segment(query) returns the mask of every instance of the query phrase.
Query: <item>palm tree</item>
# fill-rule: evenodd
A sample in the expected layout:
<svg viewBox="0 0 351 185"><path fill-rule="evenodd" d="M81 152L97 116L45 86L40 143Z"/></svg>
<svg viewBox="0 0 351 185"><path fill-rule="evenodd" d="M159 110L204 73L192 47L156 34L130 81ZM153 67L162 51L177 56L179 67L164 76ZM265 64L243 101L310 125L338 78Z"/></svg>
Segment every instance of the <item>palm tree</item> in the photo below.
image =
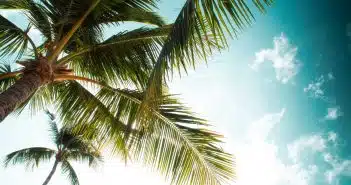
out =
<svg viewBox="0 0 351 185"><path fill-rule="evenodd" d="M69 161L77 161L88 162L89 166L94 167L100 162L102 162L102 158L99 152L92 144L92 142L85 140L79 135L73 134L69 128L63 127L59 130L55 121L55 116L49 112L47 112L50 119L49 123L50 125L50 131L52 136L53 142L57 148L53 149L42 147L34 147L22 149L11 153L6 156L4 163L6 167L11 164L13 165L18 164L26 164L27 167L31 167L38 166L40 162L48 161L54 157L55 157L55 161L52 169L43 184L44 185L48 184L48 183L55 172L58 165L60 164L62 172L67 175L72 185L79 185L78 177Z"/></svg>
<svg viewBox="0 0 351 185"><path fill-rule="evenodd" d="M208 122L195 116L177 100L167 92L167 79L176 71L180 72L194 66L197 61L205 61L213 52L223 50L227 45L227 37L236 37L243 29L252 24L254 17L250 7L257 7L262 13L273 0L252 0L253 6L243 0L187 0L174 23L167 25L160 16L153 11L157 6L156 0L0 0L0 9L14 9L24 12L31 24L24 30L0 15L0 56L15 56L22 68L12 69L13 66L3 66L0 70L0 86L2 92L0 96L0 121L13 112L19 112L26 107L34 113L50 105L56 108L64 125L72 124L69 120L76 120L74 124L75 132L84 132L86 137L94 137L125 159L131 158L139 160L160 171L175 184L220 184L234 177L232 156L221 149L221 135L208 131ZM144 24L138 29L120 32L108 38L104 38L104 27L109 26L118 26L128 21ZM27 34L33 27L39 30L46 40L38 47Z"/></svg>

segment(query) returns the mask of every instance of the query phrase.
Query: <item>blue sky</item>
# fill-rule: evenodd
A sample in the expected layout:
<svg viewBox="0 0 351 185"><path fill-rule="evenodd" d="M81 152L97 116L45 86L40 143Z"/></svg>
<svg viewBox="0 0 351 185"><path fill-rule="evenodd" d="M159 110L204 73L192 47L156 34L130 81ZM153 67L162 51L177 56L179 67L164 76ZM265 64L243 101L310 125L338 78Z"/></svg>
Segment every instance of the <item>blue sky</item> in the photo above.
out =
<svg viewBox="0 0 351 185"><path fill-rule="evenodd" d="M225 134L227 142L225 148L235 154L237 165L237 179L235 184L242 185L260 184L265 185L344 185L351 183L351 165L349 127L350 118L348 113L351 109L351 90L348 86L351 73L349 73L351 44L351 17L347 9L351 5L345 0L340 0L336 3L328 0L297 0L293 1L277 0L275 4L265 16L257 15L257 23L240 35L239 39L231 41L229 50L212 56L207 65L201 63L195 70L180 78L176 77L170 84L173 93L179 93L182 100L202 117L207 118L217 131ZM136 164L131 164L126 167L116 159L107 156L104 165L95 170L89 169L83 164L75 164L81 183L85 185L102 184L167 184L158 174ZM41 114L31 117L25 114L18 117L10 117L0 125L0 156L21 148L33 146L51 146L47 141L48 135L45 115ZM46 177L53 164L49 163L34 170L26 171L22 165L5 169L0 168L0 184L40 184ZM164 1L160 5L160 13L170 21L174 20L184 1ZM1 12L18 25L23 25L23 18L15 12ZM64 176L57 173L49 184L68 184ZM39 42L38 32L34 31L30 34ZM108 34L112 34L116 29L109 28ZM135 25L129 25L123 29L135 27Z"/></svg>

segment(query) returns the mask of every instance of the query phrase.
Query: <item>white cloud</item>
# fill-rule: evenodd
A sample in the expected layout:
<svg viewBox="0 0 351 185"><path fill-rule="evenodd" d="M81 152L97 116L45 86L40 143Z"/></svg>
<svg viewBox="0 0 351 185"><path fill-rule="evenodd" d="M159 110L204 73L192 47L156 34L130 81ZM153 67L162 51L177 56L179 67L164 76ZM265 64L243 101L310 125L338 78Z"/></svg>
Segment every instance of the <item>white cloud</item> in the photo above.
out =
<svg viewBox="0 0 351 185"><path fill-rule="evenodd" d="M320 135L318 134L316 134L314 135L302 137L292 143L288 145L288 153L289 157L292 161L296 162L300 160L300 156L305 150L309 150L313 153L317 152L321 152L325 150L327 146L326 147L326 142L324 138Z"/></svg>
<svg viewBox="0 0 351 185"><path fill-rule="evenodd" d="M314 176L318 171L317 165L311 165L304 167L302 163L298 162L291 165L284 164L284 162L279 159L277 146L275 144L264 142L255 142L250 145L246 145L245 147L241 147L237 154L236 158L237 166L237 180L235 184L240 185L251 185L255 184L266 185L309 185Z"/></svg>
<svg viewBox="0 0 351 185"><path fill-rule="evenodd" d="M281 122L287 110L283 109L276 113L267 114L250 124L245 144L236 146L236 158L237 180L235 184L242 185L250 185L254 184L267 185L310 185L323 182L332 185L337 185L341 176L351 176L351 160L342 160L336 155L330 153L337 142L338 136L335 132L331 131L324 134L316 134L304 136L287 145L289 164L282 160L278 154L279 148L273 141L268 141L269 134L274 127ZM317 166L320 162L314 164L312 159L317 156L321 156L324 162L328 167L323 167L326 165ZM324 176L324 179L316 178L320 175Z"/></svg>
<svg viewBox="0 0 351 185"><path fill-rule="evenodd" d="M328 102L333 102L329 99L331 98L326 97L324 93L323 85L327 82L335 79L334 74L333 76L332 72L327 73L329 74L323 75L322 75L313 81L309 84L308 85L308 86L303 89L305 93L309 94L310 97L314 98L318 98L324 100Z"/></svg>
<svg viewBox="0 0 351 185"><path fill-rule="evenodd" d="M351 160L347 159L342 159L338 156L336 155L332 155L332 154L328 152L324 152L323 155L324 162L325 162L331 166L332 167L324 172L325 179L328 184L334 184L338 185L339 183L339 177L342 176L346 176L351 177ZM337 135L335 132L329 132L328 135L328 141L330 141L336 145Z"/></svg>
<svg viewBox="0 0 351 185"><path fill-rule="evenodd" d="M269 134L276 124L280 123L287 110L283 109L280 112L267 114L250 125L247 135L247 140L246 144L240 145L237 147L236 157L237 179L235 184L242 185L251 185L255 184L266 185L309 185L315 174L319 171L316 165L310 165L306 167L299 161L293 162L293 164L286 164L278 157L278 147L272 142L266 141Z"/></svg>
<svg viewBox="0 0 351 185"><path fill-rule="evenodd" d="M324 118L326 119L324 120L334 120L339 119L337 118L343 115L343 114L340 110L340 108L338 107L332 107L327 109L327 113Z"/></svg>
<svg viewBox="0 0 351 185"><path fill-rule="evenodd" d="M287 167L284 176L285 174L285 177L281 184L294 185L310 185L311 180L312 180L318 171L318 167L315 165L310 165L306 167L301 167L304 166L300 163L299 163Z"/></svg>
<svg viewBox="0 0 351 185"><path fill-rule="evenodd" d="M350 177L351 175L351 160L339 160L337 156L333 156L329 153L325 153L327 154L324 154L324 161L332 166L332 168L328 170L324 173L326 181L330 184L339 184L339 176L346 176Z"/></svg>
<svg viewBox="0 0 351 185"><path fill-rule="evenodd" d="M301 160L299 158L300 155L307 150L313 151L308 157L309 158L313 157L318 154L322 156L324 162L330 165L330 169L324 169L320 170L314 165L313 170L310 169L309 172L311 172L309 177L316 175L317 171L324 175L326 183L334 185L338 185L339 183L340 176L346 176L351 177L351 160L345 159L347 160L341 159L336 155L330 154L330 149L327 145L332 143L334 147L338 136L335 132L329 131L326 137L318 134L314 135L308 136L303 137L297 140L288 146L289 155L292 160L296 163L301 163Z"/></svg>
<svg viewBox="0 0 351 185"><path fill-rule="evenodd" d="M283 108L280 112L276 113L268 114L264 115L263 117L256 121L251 124L249 130L248 137L249 135L250 140L256 140L266 139L269 134L269 133L274 126L281 121L281 120L285 113L285 108Z"/></svg>
<svg viewBox="0 0 351 185"><path fill-rule="evenodd" d="M330 163L333 159L333 158L332 154L328 153L324 153L323 156L324 161L328 163Z"/></svg>
<svg viewBox="0 0 351 185"><path fill-rule="evenodd" d="M317 79L311 83L309 84L308 85L308 86L304 88L304 92L309 94L311 97L315 98L319 98L324 96L324 92L321 87L325 83L325 79L323 75L321 76Z"/></svg>
<svg viewBox="0 0 351 185"><path fill-rule="evenodd" d="M336 143L337 138L337 134L334 132L330 131L329 133L328 131L328 141L335 143Z"/></svg>
<svg viewBox="0 0 351 185"><path fill-rule="evenodd" d="M271 62L276 74L276 79L282 83L285 84L295 76L299 71L301 64L296 58L297 50L298 48L290 45L287 37L283 33L278 37L274 37L273 42L274 46L273 48L263 49L256 53L256 58L253 64L250 65L251 69L258 70L259 66L266 61L270 61Z"/></svg>

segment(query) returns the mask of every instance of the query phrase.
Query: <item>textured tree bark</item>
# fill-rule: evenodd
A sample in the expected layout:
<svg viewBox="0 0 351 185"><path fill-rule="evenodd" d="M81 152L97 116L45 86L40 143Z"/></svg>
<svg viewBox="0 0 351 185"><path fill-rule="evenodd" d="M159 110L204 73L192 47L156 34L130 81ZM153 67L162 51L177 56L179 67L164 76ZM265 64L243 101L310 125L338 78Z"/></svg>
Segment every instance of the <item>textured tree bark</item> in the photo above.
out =
<svg viewBox="0 0 351 185"><path fill-rule="evenodd" d="M56 159L53 167L51 171L46 179L43 184L43 185L47 185L50 180L55 172L58 164L60 162Z"/></svg>
<svg viewBox="0 0 351 185"><path fill-rule="evenodd" d="M14 110L16 106L23 102L33 93L41 86L41 79L39 74L34 71L26 74L13 85L5 91L0 94L0 122L1 122Z"/></svg>
<svg viewBox="0 0 351 185"><path fill-rule="evenodd" d="M16 81L14 85L13 85L5 91L0 94L0 123L16 108L16 106L22 103L28 99L40 86L49 82L52 80L53 73L51 67L47 62L48 61L44 58L36 62L30 62L22 63L25 67L24 73L22 78Z"/></svg>

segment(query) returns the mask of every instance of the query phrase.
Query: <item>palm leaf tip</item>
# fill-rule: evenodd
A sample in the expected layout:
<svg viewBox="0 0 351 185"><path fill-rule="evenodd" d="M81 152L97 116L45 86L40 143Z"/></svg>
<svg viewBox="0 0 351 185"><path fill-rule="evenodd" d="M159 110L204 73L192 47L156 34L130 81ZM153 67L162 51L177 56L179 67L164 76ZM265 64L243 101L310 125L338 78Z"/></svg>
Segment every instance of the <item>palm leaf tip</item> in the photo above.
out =
<svg viewBox="0 0 351 185"><path fill-rule="evenodd" d="M54 121L56 118L56 116L48 110L45 110L46 115L47 115L50 120L50 121Z"/></svg>
<svg viewBox="0 0 351 185"><path fill-rule="evenodd" d="M222 50L227 47L227 39L226 35L235 35L254 22L254 16L247 2L243 0L215 0L211 1L203 0L187 0L175 22L166 42L163 46L148 82L147 96L145 98L145 104L144 108L155 106L148 102L155 100L162 96L163 86L166 82L167 76L175 69L179 71L188 69L190 67L195 67L195 63L199 61L207 61L207 57L212 54L214 50ZM263 13L273 2L273 0L252 0L253 6L257 8Z"/></svg>
<svg viewBox="0 0 351 185"><path fill-rule="evenodd" d="M0 57L3 57L16 54L18 56L15 58L19 58L23 55L27 48L28 43L28 37L27 37L25 32L10 21L1 15L0 16Z"/></svg>
<svg viewBox="0 0 351 185"><path fill-rule="evenodd" d="M65 174L69 180L71 184L72 185L79 185L79 181L76 173L71 164L67 161L63 161L61 164L61 168L62 174Z"/></svg>
<svg viewBox="0 0 351 185"><path fill-rule="evenodd" d="M4 161L4 166L7 167L10 165L21 164L25 164L27 168L32 168L36 166L38 166L39 163L43 161L48 161L52 157L55 155L55 151L51 149L40 147L31 147L33 148L28 148L16 151L11 153L7 155Z"/></svg>
<svg viewBox="0 0 351 185"><path fill-rule="evenodd" d="M222 136L214 132L207 130L208 125L206 121L193 115L188 109L170 96L164 96L165 98L159 103L159 108L155 110L151 110L151 117L145 120L137 120L137 114L133 112L139 109L120 109L121 106L116 105L119 109L109 109L114 114L125 120L126 124L131 123L130 127L142 132L136 132L130 133L128 144L128 150L132 158L135 158L155 168L170 178L174 184L220 184L234 178L233 160L231 155L225 152L220 148ZM106 105L111 105L112 102L121 102L122 104L139 107L143 98L144 93L118 89L113 90L104 89L98 93L97 97ZM145 129L144 125L148 125L148 129ZM144 124L139 122L144 121Z"/></svg>
<svg viewBox="0 0 351 185"><path fill-rule="evenodd" d="M222 143L221 139L223 136L207 129L208 125L205 120L195 117L188 109L184 107L175 100L171 99L164 102L160 111L162 115L170 120L175 124L174 131L178 130L178 134L180 138L176 139L177 142L183 143L183 147L179 147L178 153L174 156L176 160L173 165L172 172L174 176L172 180L177 184L181 184L184 182L199 184L209 183L210 184L221 184L229 181L234 177L233 162L231 154L225 152L219 147ZM191 167L194 171L186 175L182 175L187 171L177 166L190 165L186 162L189 158L192 163ZM198 176L202 176L202 175L206 177L199 178ZM184 162L175 162L178 160L182 161ZM184 159L186 155L188 159Z"/></svg>
<svg viewBox="0 0 351 185"><path fill-rule="evenodd" d="M88 162L89 167L98 167L98 166L103 160L102 156L99 151L98 151L94 149L88 149L90 150L82 151L73 151L68 153L67 159L71 159L80 162Z"/></svg>
<svg viewBox="0 0 351 185"><path fill-rule="evenodd" d="M170 96L166 96L160 103L160 107L152 111L152 117L143 123L138 122L138 109L142 102L145 93L126 89L103 88L94 96L80 87L79 88L71 83L72 89L62 101L67 107L64 120L76 119L79 129L93 129L95 134L112 144L113 150L118 153L127 153L130 158L139 160L156 169L172 179L175 184L198 184L209 182L215 184L219 184L223 182L228 181L234 176L233 163L232 156L224 151L219 147L222 143L220 135L210 131L206 130L208 125L206 121L193 115L188 109ZM81 98L83 95L91 98L86 99L82 99L75 105L64 103L66 98L71 98L73 94L78 92ZM74 106L82 106L86 104L90 108L78 109ZM73 158L82 158L81 154L74 154ZM145 129L144 125L150 125L149 129ZM81 110L80 114L75 110ZM102 108L104 112L99 112ZM89 161L89 157L84 159Z"/></svg>
<svg viewBox="0 0 351 185"><path fill-rule="evenodd" d="M59 139L60 141L61 133L63 131L59 130L59 129L56 122L56 118L55 114L51 113L49 110L45 110L45 112L49 119L48 123L49 125L49 129L52 140L57 146L61 143L60 142Z"/></svg>

